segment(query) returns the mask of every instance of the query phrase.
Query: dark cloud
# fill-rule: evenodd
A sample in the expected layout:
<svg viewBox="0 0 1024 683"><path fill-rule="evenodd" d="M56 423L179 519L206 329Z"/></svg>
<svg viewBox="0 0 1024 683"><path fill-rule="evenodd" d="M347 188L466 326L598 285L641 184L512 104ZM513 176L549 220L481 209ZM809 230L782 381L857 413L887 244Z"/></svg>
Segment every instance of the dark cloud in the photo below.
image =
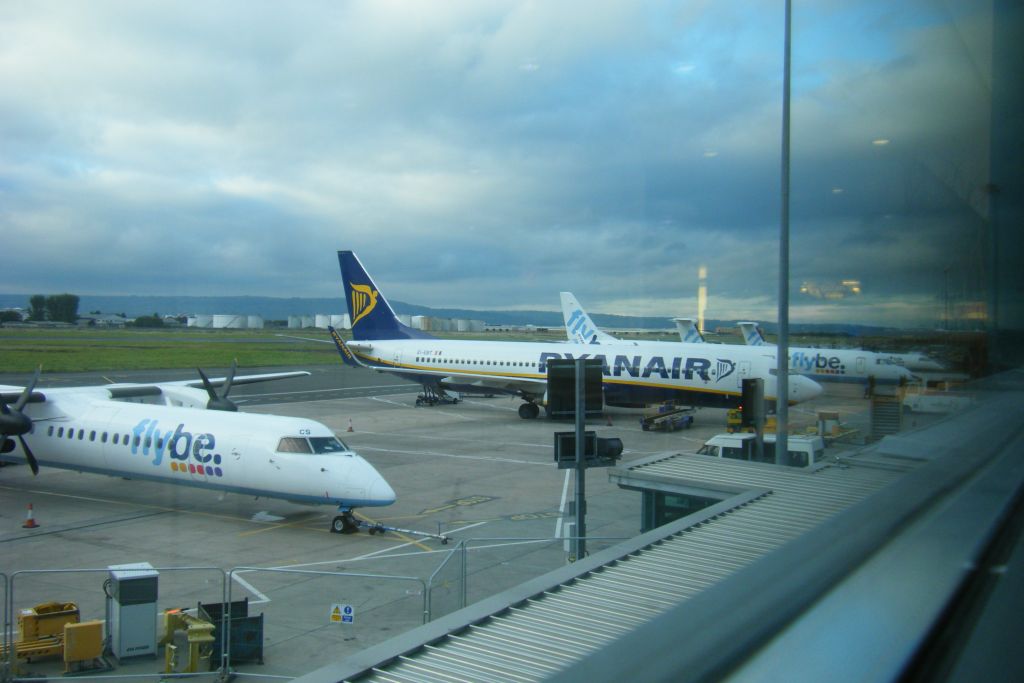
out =
<svg viewBox="0 0 1024 683"><path fill-rule="evenodd" d="M574 3L368 2L343 3L65 3L8 5L0 16L6 38L0 49L0 219L7 254L0 290L330 296L337 292L336 249L355 248L391 297L434 306L557 308L557 291L571 290L597 312L672 315L694 312L697 267L707 265L715 316L774 318L780 170L781 15L774 3L609 2L582 12ZM985 19L963 2L937 10L928 2L845 4L821 2L798 11L795 30L793 118L793 283L859 278L865 293L833 305L795 300L795 315L876 323L908 319L904 302L915 301L916 323L929 324L929 303L953 273L965 279L976 258L976 235L984 230L986 168Z"/></svg>

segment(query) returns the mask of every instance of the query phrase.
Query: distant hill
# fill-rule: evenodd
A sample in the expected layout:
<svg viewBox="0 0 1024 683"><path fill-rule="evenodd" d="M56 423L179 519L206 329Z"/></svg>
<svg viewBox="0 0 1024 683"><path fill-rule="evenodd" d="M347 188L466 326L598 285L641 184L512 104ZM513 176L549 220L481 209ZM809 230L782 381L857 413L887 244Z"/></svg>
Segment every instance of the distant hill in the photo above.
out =
<svg viewBox="0 0 1024 683"><path fill-rule="evenodd" d="M339 314L344 312L343 303L338 297L325 298L222 297L154 296L106 296L80 295L79 314L99 311L103 314L124 314L131 318L151 314L170 315L218 314L259 315L265 320L284 320L294 315ZM562 327L561 311L522 310L510 311L492 311L446 308L431 308L392 300L391 304L399 314L482 320L489 325ZM597 326L613 330L632 329L672 329L673 324L668 317L638 317L590 313ZM793 332L858 336L884 333L887 328L834 324L793 324ZM0 308L28 307L29 295L0 294ZM730 321L706 320L706 330L734 324ZM771 334L775 332L775 326L769 323L764 329Z"/></svg>

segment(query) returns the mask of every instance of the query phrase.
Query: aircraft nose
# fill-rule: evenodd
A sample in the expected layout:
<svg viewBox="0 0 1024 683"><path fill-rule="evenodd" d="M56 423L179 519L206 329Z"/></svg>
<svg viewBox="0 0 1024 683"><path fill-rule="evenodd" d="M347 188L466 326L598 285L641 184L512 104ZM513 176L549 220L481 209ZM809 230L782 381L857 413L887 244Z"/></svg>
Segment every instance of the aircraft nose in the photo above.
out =
<svg viewBox="0 0 1024 683"><path fill-rule="evenodd" d="M790 398L792 402L797 403L807 401L815 398L823 393L823 389L821 385L810 379L805 377L792 375L789 377L790 385Z"/></svg>
<svg viewBox="0 0 1024 683"><path fill-rule="evenodd" d="M394 491L385 479L378 475L369 488L369 497L374 501L380 504L385 505L394 503L396 498Z"/></svg>

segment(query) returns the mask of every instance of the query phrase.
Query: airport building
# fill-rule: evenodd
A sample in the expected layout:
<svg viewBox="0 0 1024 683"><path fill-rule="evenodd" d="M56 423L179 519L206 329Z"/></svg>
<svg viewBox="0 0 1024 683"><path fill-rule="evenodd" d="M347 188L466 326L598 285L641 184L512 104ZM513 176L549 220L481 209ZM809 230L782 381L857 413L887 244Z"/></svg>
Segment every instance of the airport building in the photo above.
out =
<svg viewBox="0 0 1024 683"><path fill-rule="evenodd" d="M953 680L1017 680L1003 675L1009 661L1018 668L1015 609L1024 589L1020 574L993 587L988 573L1022 569L1020 491L1024 489L1024 467L1019 462L1021 401L1008 401L1007 388L1016 396L1021 377L998 379L983 406L914 432L891 436L861 451L805 470L673 452L644 458L611 471L611 479L623 488L709 502L706 507L639 536L301 677L300 682L479 680L555 681L690 680L896 680L909 672L929 678L935 669L955 673Z"/></svg>

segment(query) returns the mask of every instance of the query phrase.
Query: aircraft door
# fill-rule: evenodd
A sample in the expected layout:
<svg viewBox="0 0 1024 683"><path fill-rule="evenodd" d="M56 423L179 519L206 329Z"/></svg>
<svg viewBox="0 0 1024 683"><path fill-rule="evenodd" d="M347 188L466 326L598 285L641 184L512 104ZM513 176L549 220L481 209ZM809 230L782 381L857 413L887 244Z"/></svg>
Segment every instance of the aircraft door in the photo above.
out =
<svg viewBox="0 0 1024 683"><path fill-rule="evenodd" d="M862 375L867 375L866 362L866 357L856 357L856 370L857 374Z"/></svg>
<svg viewBox="0 0 1024 683"><path fill-rule="evenodd" d="M750 361L740 361L737 365L737 388L742 388L742 383L744 379L751 378L751 365Z"/></svg>

